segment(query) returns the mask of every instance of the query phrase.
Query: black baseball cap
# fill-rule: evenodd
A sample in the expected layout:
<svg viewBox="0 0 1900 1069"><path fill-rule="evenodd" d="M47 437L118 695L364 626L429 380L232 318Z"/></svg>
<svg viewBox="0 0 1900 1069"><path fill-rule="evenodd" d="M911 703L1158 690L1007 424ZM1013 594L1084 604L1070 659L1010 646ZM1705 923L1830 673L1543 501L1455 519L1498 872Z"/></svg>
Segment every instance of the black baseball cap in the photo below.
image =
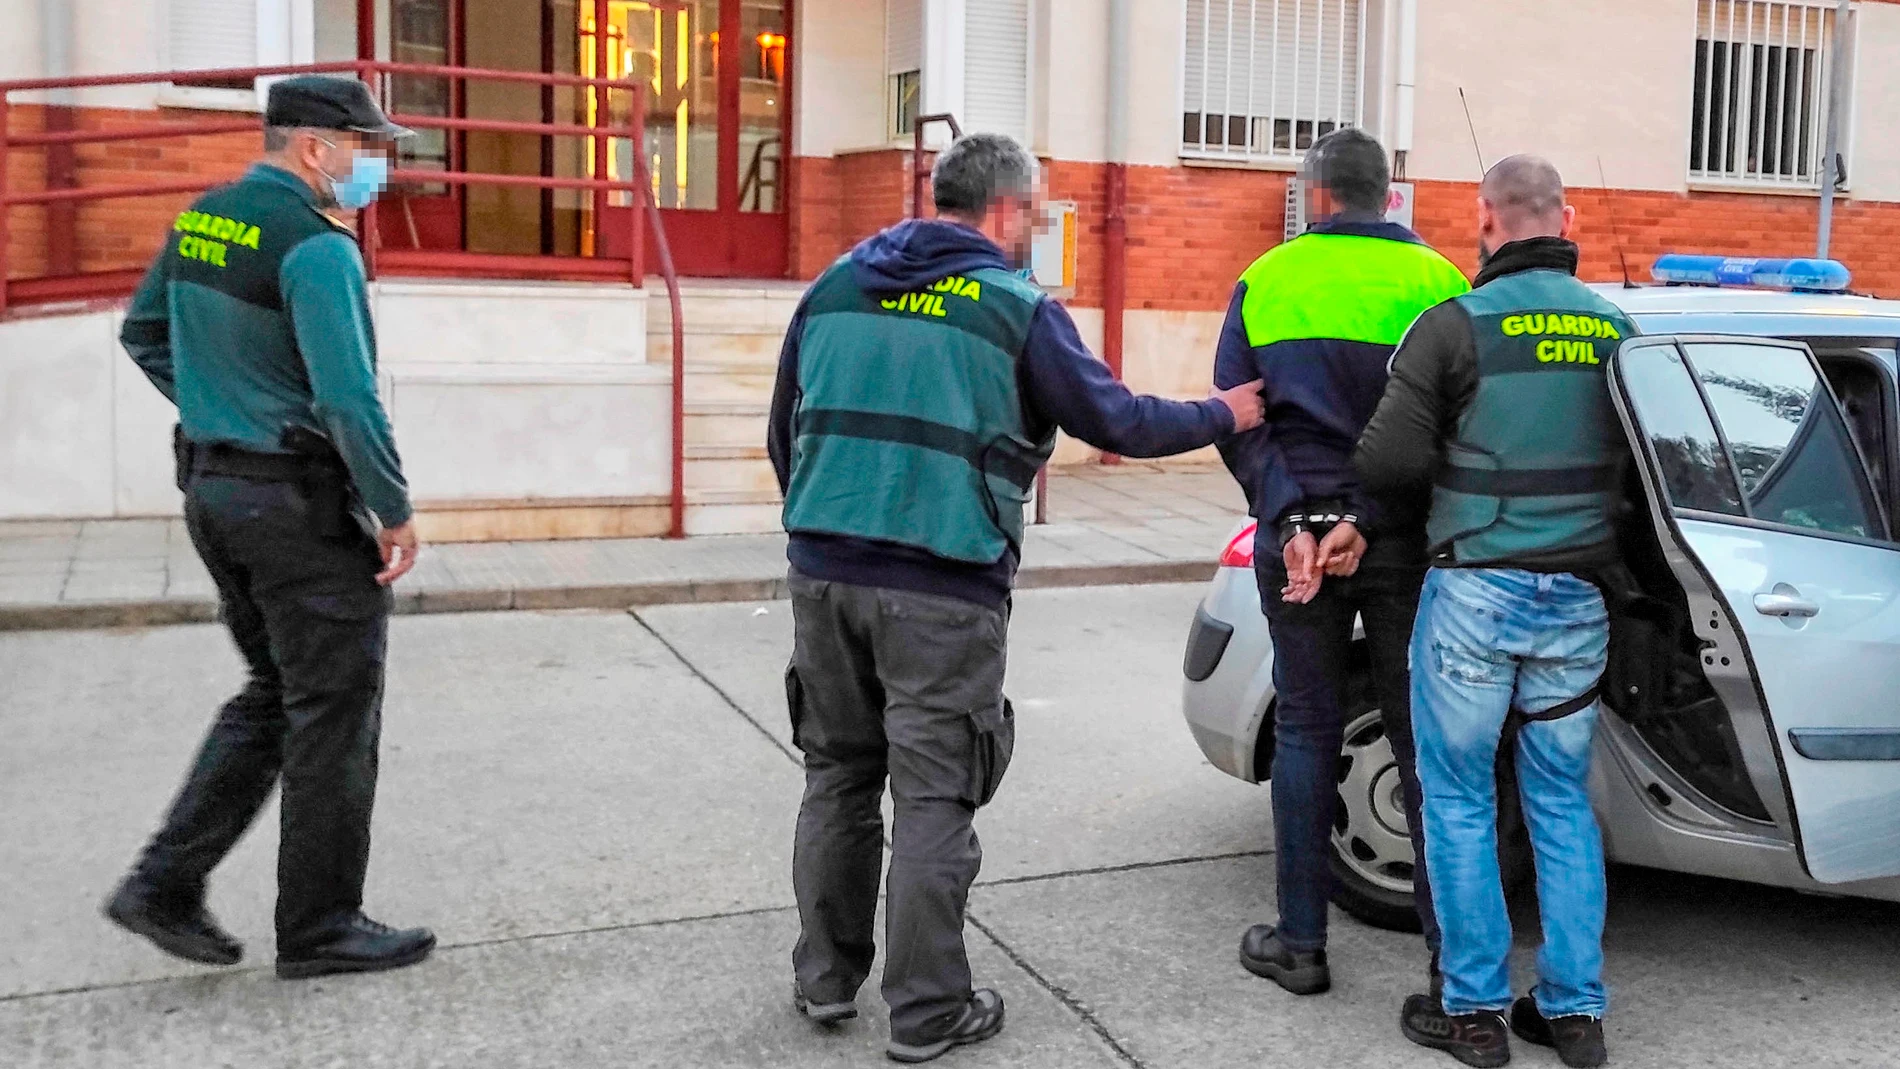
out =
<svg viewBox="0 0 1900 1069"><path fill-rule="evenodd" d="M367 85L358 79L315 75L301 75L277 81L269 87L265 116L266 126L346 131L392 139L410 137L414 132L391 122L374 100Z"/></svg>

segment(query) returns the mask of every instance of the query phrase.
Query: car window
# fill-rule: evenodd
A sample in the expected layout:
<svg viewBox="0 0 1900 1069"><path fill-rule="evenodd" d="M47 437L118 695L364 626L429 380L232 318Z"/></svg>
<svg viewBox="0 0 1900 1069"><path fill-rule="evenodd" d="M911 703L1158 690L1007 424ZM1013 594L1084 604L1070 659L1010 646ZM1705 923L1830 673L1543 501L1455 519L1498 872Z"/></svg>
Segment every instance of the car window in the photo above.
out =
<svg viewBox="0 0 1900 1069"><path fill-rule="evenodd" d="M1736 516L1746 515L1736 479L1686 362L1673 344L1626 347L1619 358L1624 385L1660 467L1673 507Z"/></svg>
<svg viewBox="0 0 1900 1069"><path fill-rule="evenodd" d="M1768 522L1865 538L1886 536L1867 477L1841 414L1804 350L1773 345L1707 342L1683 345L1729 446L1750 516Z"/></svg>

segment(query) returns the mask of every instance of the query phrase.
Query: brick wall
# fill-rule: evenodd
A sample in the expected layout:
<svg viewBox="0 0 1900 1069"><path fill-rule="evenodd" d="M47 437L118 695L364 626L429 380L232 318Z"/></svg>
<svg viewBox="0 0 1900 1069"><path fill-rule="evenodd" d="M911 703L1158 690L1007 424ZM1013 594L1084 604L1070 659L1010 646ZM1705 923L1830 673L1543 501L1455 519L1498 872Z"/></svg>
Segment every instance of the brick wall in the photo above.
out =
<svg viewBox="0 0 1900 1069"><path fill-rule="evenodd" d="M1128 308L1174 311L1224 310L1236 277L1256 257L1282 239L1287 176L1279 172L1197 167L1130 167L1128 173ZM1584 251L1582 275L1590 281L1618 280L1618 232L1634 279L1647 282L1649 265L1668 251L1770 256L1807 254L1813 246L1819 201L1812 197L1763 194L1604 191L1585 187L1570 191L1580 216L1575 234ZM902 218L908 197L907 152L893 151L797 161L800 176L808 179L794 208L794 274L810 279L859 239ZM1900 204L1841 200L1836 205L1834 255L1853 269L1856 290L1900 297ZM1081 221L1076 306L1101 305L1106 171L1100 164L1051 161L1047 173L1049 196L1078 202ZM1475 183L1418 182L1414 219L1419 233L1469 274L1476 272Z"/></svg>
<svg viewBox="0 0 1900 1069"><path fill-rule="evenodd" d="M79 145L74 153L77 184L81 187L124 186L194 179L216 182L234 178L261 153L260 135L249 132ZM156 252L177 213L193 199L192 193L84 202L76 208L77 268L82 272L142 267ZM28 277L46 273L49 211L45 206L21 206L10 210L9 223L13 235L7 276ZM116 109L79 109L74 116L75 129L105 131L203 119L231 119L230 114L183 111L146 112ZM15 149L9 160L9 188L18 191L45 189L44 151ZM46 108L16 107L11 109L15 132L43 128Z"/></svg>

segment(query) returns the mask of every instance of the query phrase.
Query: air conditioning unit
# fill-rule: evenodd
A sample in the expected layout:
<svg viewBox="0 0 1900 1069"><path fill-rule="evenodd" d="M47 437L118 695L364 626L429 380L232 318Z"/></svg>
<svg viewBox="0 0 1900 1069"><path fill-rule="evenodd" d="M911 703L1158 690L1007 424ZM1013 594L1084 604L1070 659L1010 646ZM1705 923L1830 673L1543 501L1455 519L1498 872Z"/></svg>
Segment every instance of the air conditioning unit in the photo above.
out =
<svg viewBox="0 0 1900 1069"><path fill-rule="evenodd" d="M1284 240L1289 241L1305 233L1309 225L1304 178L1291 177L1287 184ZM1395 182L1391 184L1385 219L1412 229L1414 221L1414 184L1407 182Z"/></svg>

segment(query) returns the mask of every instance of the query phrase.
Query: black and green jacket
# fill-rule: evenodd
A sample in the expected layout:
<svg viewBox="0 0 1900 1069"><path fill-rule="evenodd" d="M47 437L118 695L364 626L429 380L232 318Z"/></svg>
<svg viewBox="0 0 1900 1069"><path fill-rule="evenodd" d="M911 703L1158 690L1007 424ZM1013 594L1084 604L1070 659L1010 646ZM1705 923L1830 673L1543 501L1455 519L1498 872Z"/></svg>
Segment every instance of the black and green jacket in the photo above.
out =
<svg viewBox="0 0 1900 1069"><path fill-rule="evenodd" d="M319 212L314 192L301 179L279 168L259 163L236 183L208 192L175 220L172 233L133 298L121 335L123 346L155 386L177 405L183 435L197 444L225 443L254 452L284 452L284 428L298 426L325 436L340 453L365 504L388 527L407 523L412 511L391 429L377 390L376 351L363 263L350 232Z"/></svg>
<svg viewBox="0 0 1900 1069"><path fill-rule="evenodd" d="M1388 388L1355 452L1355 464L1367 488L1392 490L1431 484L1432 504L1428 532L1435 564L1516 567L1545 571L1590 571L1616 560L1614 525L1628 445L1610 399L1608 358L1636 328L1619 309L1574 278L1578 248L1562 238L1540 238L1506 244L1485 266L1473 291L1422 314L1394 357Z"/></svg>

